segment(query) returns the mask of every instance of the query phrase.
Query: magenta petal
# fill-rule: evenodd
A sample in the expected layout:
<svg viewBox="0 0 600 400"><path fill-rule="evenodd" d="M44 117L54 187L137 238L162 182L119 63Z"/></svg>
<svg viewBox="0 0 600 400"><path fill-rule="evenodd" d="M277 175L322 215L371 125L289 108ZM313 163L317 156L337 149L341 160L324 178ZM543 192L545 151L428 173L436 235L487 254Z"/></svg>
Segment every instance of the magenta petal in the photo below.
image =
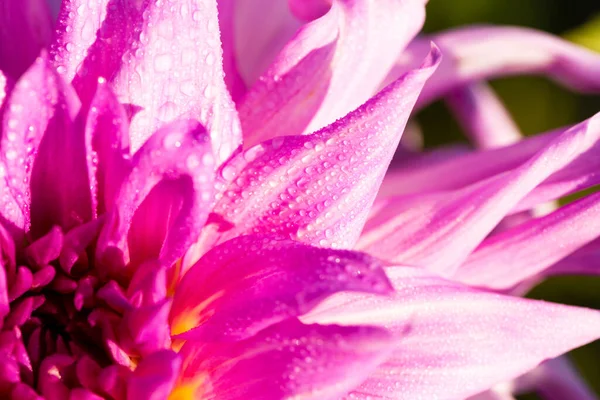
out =
<svg viewBox="0 0 600 400"><path fill-rule="evenodd" d="M0 70L15 80L25 72L39 55L41 49L49 44L52 36L52 17L46 0L23 0L19 1L3 1L0 5Z"/></svg>
<svg viewBox="0 0 600 400"><path fill-rule="evenodd" d="M556 356L600 337L600 313L597 311L499 295L469 287L437 277L420 268L393 267L386 269L396 289L392 297L378 297L347 293L338 294L327 300L302 319L311 322L353 324L357 322L384 326L402 338L391 357L357 391L378 398L408 399L423 398L461 399L490 388L495 384L514 378L528 371L544 360Z"/></svg>
<svg viewBox="0 0 600 400"><path fill-rule="evenodd" d="M221 169L222 178L233 180L213 209L235 227L222 234L221 241L247 233L279 234L291 237L296 240L314 245L351 248L359 235L375 195L395 150L414 102L424 82L434 70L439 60L439 52L434 48L431 55L420 69L411 72L388 87L362 106L339 121L311 135L279 137L250 149L239 155Z"/></svg>
<svg viewBox="0 0 600 400"><path fill-rule="evenodd" d="M138 400L142 399L149 400L163 400L168 398L176 381L181 365L181 359L175 352L168 350L163 350L144 357L127 381L127 400Z"/></svg>
<svg viewBox="0 0 600 400"><path fill-rule="evenodd" d="M221 400L248 399L273 399L294 398L310 400L336 400L361 383L392 350L393 342L387 332L382 329L372 327L304 325L294 320L289 320L267 328L247 340L230 343L207 343L188 341L181 350L184 365L178 387L197 385L196 398L217 398Z"/></svg>
<svg viewBox="0 0 600 400"><path fill-rule="evenodd" d="M249 91L238 107L243 130L245 147L279 136L314 132L334 122L359 106L372 96L402 50L421 27L424 19L424 1L414 0L400 2L384 0L373 2L362 0L349 2L335 0L324 16L303 26L277 57L269 68Z"/></svg>
<svg viewBox="0 0 600 400"><path fill-rule="evenodd" d="M26 72L16 85L8 101L8 107L4 117L2 143L2 160L6 166L5 180L10 192L17 201L18 209L14 209L12 204L5 204L3 208L6 217L18 227L28 227L31 219L34 237L45 233L55 224L67 229L92 217L90 185L87 172L86 147L78 125L74 124L74 117L79 108L77 97L55 72L44 55ZM60 159L60 164L54 161Z"/></svg>
<svg viewBox="0 0 600 400"><path fill-rule="evenodd" d="M10 310L9 301L9 289L4 265L0 265L0 321L2 321L8 314Z"/></svg>
<svg viewBox="0 0 600 400"><path fill-rule="evenodd" d="M128 118L124 108L118 101L105 80L101 79L98 83L96 92L91 102L90 109L87 116L85 130L89 148L93 149L93 155L90 159L90 180L95 185L97 204L95 204L98 214L102 214L113 206L117 190L130 167L130 157L128 125Z"/></svg>
<svg viewBox="0 0 600 400"><path fill-rule="evenodd" d="M388 81L396 77L412 65L416 64L426 51L430 40L438 44L445 57L439 69L425 87L418 103L418 107L425 105L456 88L472 82L517 74L544 74L572 88L585 92L600 92L600 80L597 71L600 66L600 56L593 52L577 46L555 36L529 29L510 27L481 26L458 29L417 39L410 45L388 77Z"/></svg>
<svg viewBox="0 0 600 400"><path fill-rule="evenodd" d="M176 290L170 317L175 335L193 329L186 337L204 341L248 337L271 324L305 313L328 296L339 291L359 291L383 294L391 293L392 288L383 271L380 262L365 254L349 251L322 249L291 241L267 236L245 236L233 239L209 251L185 275ZM252 258L247 256L250 251Z"/></svg>
<svg viewBox="0 0 600 400"><path fill-rule="evenodd" d="M155 133L133 157L131 170L121 186L116 197L115 207L110 213L109 218L100 235L97 252L100 259L108 257L116 251L123 252L125 265L132 262L134 267L149 259L159 258L164 266L170 266L181 256L197 238L206 220L209 208L213 201L214 159L211 153L210 143L203 127L194 121L177 121L165 126Z"/></svg>
<svg viewBox="0 0 600 400"><path fill-rule="evenodd" d="M563 168L579 156L589 151L600 139L597 116L565 132L519 167L458 190L430 194L401 196L380 202L365 227L358 248L378 257L410 265L418 265L445 274L452 274L455 269L514 207L530 192L553 173Z"/></svg>
<svg viewBox="0 0 600 400"><path fill-rule="evenodd" d="M89 50L74 84L81 94L89 86L94 86L98 77L104 77L110 82L121 103L131 104L141 109L132 119L130 130L132 149L137 150L155 129L175 120L190 118L199 120L207 129L210 134L214 154L218 164L228 158L241 142L241 133L234 105L223 80L222 55L220 44L216 2L208 0L196 1L187 1L178 6L168 6L153 1L131 2L115 2L107 7L105 18L96 40Z"/></svg>
<svg viewBox="0 0 600 400"><path fill-rule="evenodd" d="M559 209L541 218L528 221L511 229L504 231L485 240L456 272L454 278L468 284L496 289L508 289L530 278L543 273L546 269L594 239L600 236L600 227L590 222L596 219L600 210L600 194L594 194Z"/></svg>
<svg viewBox="0 0 600 400"><path fill-rule="evenodd" d="M223 66L225 83L233 101L237 103L247 90L246 85L241 76L238 70L238 61L236 53L236 20L237 15L236 10L240 2L233 0L222 0L217 2L218 10L219 27L221 35L221 43L223 51ZM264 8L252 4L256 9L265 12ZM269 21L268 16L260 21L262 23ZM254 32L252 35L254 39Z"/></svg>

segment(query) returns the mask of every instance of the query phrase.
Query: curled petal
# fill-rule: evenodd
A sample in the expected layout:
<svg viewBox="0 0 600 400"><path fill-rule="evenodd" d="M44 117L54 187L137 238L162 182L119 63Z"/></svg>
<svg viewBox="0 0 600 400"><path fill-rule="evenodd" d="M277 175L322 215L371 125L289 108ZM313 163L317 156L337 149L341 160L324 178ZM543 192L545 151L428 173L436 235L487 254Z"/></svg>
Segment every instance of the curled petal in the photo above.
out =
<svg viewBox="0 0 600 400"><path fill-rule="evenodd" d="M186 274L176 290L170 317L173 334L177 334L192 329L185 337L204 341L225 338L245 338L274 323L303 314L328 296L339 291L360 291L383 294L389 293L392 289L379 262L366 254L340 250L320 249L286 239L279 239L269 236L243 236L229 241L209 251ZM249 251L253 257L246 257Z"/></svg>
<svg viewBox="0 0 600 400"><path fill-rule="evenodd" d="M500 100L489 86L481 82L477 82L450 92L446 101L461 126L470 139L480 148L486 149L505 146L517 142L522 138L519 129Z"/></svg>
<svg viewBox="0 0 600 400"><path fill-rule="evenodd" d="M600 114L590 120L580 124L562 134L534 156L517 168L455 191L391 198L379 205L365 227L357 248L381 258L411 265L420 265L443 274L452 274L456 268L512 209L530 192L553 173L566 166L580 155L589 151L596 143L600 137Z"/></svg>
<svg viewBox="0 0 600 400"><path fill-rule="evenodd" d="M99 259L117 268L115 259L122 259L120 267L131 263L130 269L150 259L160 259L162 265L171 266L196 239L207 218L209 208L213 201L214 160L206 132L202 126L192 121L177 121L158 130L133 157L131 170L124 180L116 196L115 207L110 213L108 220L100 235L97 252Z"/></svg>
<svg viewBox="0 0 600 400"><path fill-rule="evenodd" d="M1 159L6 167L4 179L18 207L14 209L14 204L5 204L3 208L6 218L16 226L28 229L31 222L33 236L44 235L54 224L66 229L91 219L92 213L90 185L87 170L86 147L78 125L74 121L79 105L76 95L49 64L47 58L44 54L19 80L8 101L8 109L4 115ZM60 163L54 161L60 159Z"/></svg>
<svg viewBox="0 0 600 400"><path fill-rule="evenodd" d="M563 207L543 217L531 220L486 239L456 271L454 278L472 285L498 289L508 289L530 278L543 273L546 269L594 239L600 236L600 227L587 222L597 217L600 211L600 194L593 194L581 200ZM545 251L539 251L542 247Z"/></svg>
<svg viewBox="0 0 600 400"><path fill-rule="evenodd" d="M175 6L167 6L153 1L125 2L113 0L105 8L106 16L94 42L87 50L87 55L73 82L83 99L87 98L85 91L94 86L99 77L105 77L111 84L121 103L133 105L139 109L132 119L130 129L132 149L137 150L155 129L175 120L190 118L198 120L205 126L210 134L213 151L218 164L228 158L241 142L241 133L235 108L223 79L222 60L216 2L208 0L186 0Z"/></svg>
<svg viewBox="0 0 600 400"><path fill-rule="evenodd" d="M392 297L379 297L347 293L340 293L325 301L302 320L308 322L354 324L358 322L383 326L402 338L391 357L358 389L356 393L384 399L446 398L457 399L476 394L496 384L519 376L546 359L555 357L571 349L596 339L600 336L600 313L597 311L499 295L469 287L437 277L421 268L393 267L386 269L396 289ZM544 336L541 332L553 332Z"/></svg>
<svg viewBox="0 0 600 400"><path fill-rule="evenodd" d="M122 105L120 104L104 79L100 79L86 119L85 131L87 146L93 150L93 155L88 159L90 176L90 180L96 193L94 197L96 210L99 215L103 214L114 205L115 197L122 181L130 168L130 156L128 126L128 118Z"/></svg>
<svg viewBox="0 0 600 400"><path fill-rule="evenodd" d="M279 137L254 147L240 154L220 170L222 178L233 180L216 205L213 211L234 227L220 234L221 241L247 233L279 234L291 237L299 241L315 245L351 248L359 234L378 188L400 138L413 104L424 82L435 68L439 59L439 53L435 47L422 68L411 72L388 87L362 106L339 121L311 135Z"/></svg>
<svg viewBox="0 0 600 400"><path fill-rule="evenodd" d="M181 359L175 352L168 350L162 350L145 357L142 360L130 377L127 380L127 400L136 400L140 399L155 400L159 400L168 399L173 388L181 367Z"/></svg>
<svg viewBox="0 0 600 400"><path fill-rule="evenodd" d="M359 106L372 96L399 54L421 27L424 19L424 0L396 1L334 1L325 15L303 26L292 40L281 52L269 68L247 94L238 107L244 135L244 146L247 147L277 136L294 135L313 132L326 126Z"/></svg>
<svg viewBox="0 0 600 400"><path fill-rule="evenodd" d="M600 68L600 55L549 34L529 29L510 27L479 26L452 30L439 34L428 36L415 40L402 55L399 62L386 79L389 82L416 63L427 50L429 41L434 41L440 48L445 57L441 66L424 88L417 106L419 108L444 95L453 89L463 86L471 82L518 74L544 74L571 88L584 92L600 92L600 79L596 71Z"/></svg>
<svg viewBox="0 0 600 400"><path fill-rule="evenodd" d="M300 398L310 400L330 400L337 399L362 382L365 378L389 353L393 347L393 342L385 330L371 327L304 325L295 320L289 320L272 326L245 340L231 343L207 343L190 341L185 344L180 353L183 359L182 375L172 396L176 399L197 398L216 398L224 400L246 399L263 399Z"/></svg>
<svg viewBox="0 0 600 400"><path fill-rule="evenodd" d="M49 44L52 36L52 17L46 0L25 0L21 1L3 1L0 5L0 70L15 80L23 74L40 54L40 50Z"/></svg>

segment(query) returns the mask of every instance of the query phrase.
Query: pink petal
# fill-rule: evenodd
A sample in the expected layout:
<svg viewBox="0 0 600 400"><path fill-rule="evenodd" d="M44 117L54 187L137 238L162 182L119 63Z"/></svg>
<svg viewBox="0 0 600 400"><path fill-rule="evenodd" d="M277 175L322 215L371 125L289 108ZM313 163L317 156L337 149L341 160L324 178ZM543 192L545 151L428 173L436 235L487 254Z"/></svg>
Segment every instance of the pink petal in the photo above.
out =
<svg viewBox="0 0 600 400"><path fill-rule="evenodd" d="M557 263L543 273L547 276L551 275L578 274L592 274L596 275L600 273L600 238L589 243Z"/></svg>
<svg viewBox="0 0 600 400"><path fill-rule="evenodd" d="M372 327L304 325L294 320L289 320L267 328L247 340L230 343L217 343L187 342L181 351L184 366L177 390L194 390L195 397L217 398L221 400L246 399L271 399L294 398L328 400L337 399L362 382L369 373L382 361L392 348L392 343L386 331Z"/></svg>
<svg viewBox="0 0 600 400"><path fill-rule="evenodd" d="M235 227L221 234L221 241L247 233L281 234L309 244L350 248L358 236L383 176L400 138L414 100L427 77L432 73L439 60L439 53L435 48L422 68L409 73L343 119L309 136L292 136L276 138L241 153L220 171L225 180L235 178L212 210Z"/></svg>
<svg viewBox="0 0 600 400"><path fill-rule="evenodd" d="M356 391L361 394L388 399L443 398L460 399L488 389L495 384L519 376L547 358L551 358L600 337L600 315L597 311L499 295L469 287L439 278L420 268L394 267L387 269L397 292L390 298L353 294L338 294L327 300L302 319L310 322L351 324L362 323L384 326L401 338L392 356Z"/></svg>
<svg viewBox="0 0 600 400"><path fill-rule="evenodd" d="M496 289L508 289L538 274L543 273L546 269L594 239L600 236L600 226L589 222L598 217L600 210L600 194L593 194L581 200L563 207L543 217L531 220L486 239L479 246L459 268L454 275L455 279L473 285Z"/></svg>
<svg viewBox="0 0 600 400"><path fill-rule="evenodd" d="M5 181L19 208L14 208L14 203L3 204L4 215L18 227L28 227L31 220L34 237L43 235L54 225L58 225L65 229L89 220L92 216L90 185L87 172L86 147L78 125L74 123L74 117L79 108L77 97L55 72L44 54L19 80L8 101L8 107L4 117L3 126L4 133L1 141L3 152L1 157L6 167ZM60 164L54 161L60 159Z"/></svg>
<svg viewBox="0 0 600 400"><path fill-rule="evenodd" d="M288 0L289 6L291 10L298 18L302 20L309 21L319 18L326 14L330 9L332 5L330 0Z"/></svg>
<svg viewBox="0 0 600 400"><path fill-rule="evenodd" d="M3 1L0 5L0 69L7 75L16 80L27 70L39 55L42 48L48 45L52 36L52 20L49 8L46 0L24 0L20 1Z"/></svg>
<svg viewBox="0 0 600 400"><path fill-rule="evenodd" d="M9 300L9 289L4 264L0 268L0 322L7 316L10 311Z"/></svg>
<svg viewBox="0 0 600 400"><path fill-rule="evenodd" d="M231 240L209 251L186 274L176 289L170 318L173 333L177 334L192 329L185 337L205 341L245 338L274 323L305 313L328 296L339 291L359 291L383 294L389 293L392 289L378 261L365 254L347 251L316 248L286 239L280 239L269 236L243 236ZM246 257L250 251L253 257Z"/></svg>
<svg viewBox="0 0 600 400"><path fill-rule="evenodd" d="M223 66L225 83L234 102L237 103L247 90L246 85L241 76L238 70L238 58L236 54L235 44L236 34L235 30L236 20L236 10L239 4L249 3L247 2L239 2L235 0L222 0L217 2L218 11L219 27L221 34L221 42L223 53ZM264 17L264 13L261 19L262 25L270 19ZM264 12L264 8L258 7L254 9Z"/></svg>
<svg viewBox="0 0 600 400"><path fill-rule="evenodd" d="M330 9L324 16L303 26L292 40L281 52L269 68L247 94L238 107L244 135L244 146L248 147L273 137L313 132L326 126L359 106L372 96L400 53L421 27L424 19L424 0L397 1L383 0L376 2L362 0L349 2L334 0Z"/></svg>
<svg viewBox="0 0 600 400"><path fill-rule="evenodd" d="M267 69L278 54L293 37L302 24L292 13L286 1L278 0L254 0L248 1L226 0L219 0L219 8L222 3L232 3L233 12L229 15L233 20L233 32L229 33L234 37L233 44L228 40L223 39L224 53L234 53L237 67L242 78L246 85L252 86ZM228 48L231 44L235 48Z"/></svg>
<svg viewBox="0 0 600 400"><path fill-rule="evenodd" d="M504 106L491 87L481 82L477 82L452 91L448 97L447 102L453 114L467 135L475 144L479 148L493 148L506 146L517 142L522 138L519 129Z"/></svg>
<svg viewBox="0 0 600 400"><path fill-rule="evenodd" d="M596 71L600 68L600 55L552 35L530 29L511 27L480 26L457 29L421 38L414 41L401 56L399 62L386 79L389 82L416 63L427 50L429 41L434 41L440 48L445 57L438 71L426 85L419 99L418 108L446 94L452 89L463 86L471 82L518 74L544 74L571 88L584 92L600 92L600 79Z"/></svg>
<svg viewBox="0 0 600 400"><path fill-rule="evenodd" d="M599 115L565 132L522 165L512 170L455 191L390 198L378 205L365 227L357 248L381 258L410 265L418 265L446 274L452 274L454 270L516 205L522 199L549 176L591 149L600 138Z"/></svg>
<svg viewBox="0 0 600 400"><path fill-rule="evenodd" d="M9 83L7 78L0 69L0 116L2 113L2 109L4 102L5 99L9 90L9 86L8 88Z"/></svg>
<svg viewBox="0 0 600 400"><path fill-rule="evenodd" d="M200 121L210 133L214 155L218 164L227 159L240 143L241 133L234 105L223 80L222 55L220 44L216 2L208 0L197 1L187 0L173 7L146 0L141 2L120 2L109 7L95 42L88 50L82 66L74 80L74 85L80 94L94 86L98 77L105 77L112 85L121 103L131 104L142 109L132 117L130 132L132 149L137 150L154 130L173 120L191 118Z"/></svg>
<svg viewBox="0 0 600 400"><path fill-rule="evenodd" d="M115 97L105 79L100 79L87 116L85 130L87 145L93 150L93 154L89 161L90 181L95 184L97 204L95 204L98 214L102 214L113 206L117 192L130 166L128 120L125 110Z"/></svg>
<svg viewBox="0 0 600 400"><path fill-rule="evenodd" d="M173 388L181 367L181 359L175 352L168 350L163 350L148 356L144 357L127 381L127 400L137 400L141 399L150 400L163 400L168 398Z"/></svg>
<svg viewBox="0 0 600 400"><path fill-rule="evenodd" d="M107 268L118 268L130 263L130 269L149 259L160 258L161 263L166 266L172 265L197 238L206 220L209 208L213 201L214 160L206 132L202 126L192 121L177 121L165 126L155 133L133 157L131 170L118 191L115 204L101 233L98 243L97 256L106 264ZM118 259L122 259L120 267Z"/></svg>

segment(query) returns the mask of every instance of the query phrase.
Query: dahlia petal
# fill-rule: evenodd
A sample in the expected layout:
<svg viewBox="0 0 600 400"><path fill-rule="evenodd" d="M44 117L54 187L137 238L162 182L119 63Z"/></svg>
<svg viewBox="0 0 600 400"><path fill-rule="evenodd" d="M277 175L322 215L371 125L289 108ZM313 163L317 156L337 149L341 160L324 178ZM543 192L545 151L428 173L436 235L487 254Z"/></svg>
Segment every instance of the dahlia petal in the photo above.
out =
<svg viewBox="0 0 600 400"><path fill-rule="evenodd" d="M63 246L64 236L60 228L54 225L49 232L35 241L24 250L25 255L31 266L36 269L43 268L58 257Z"/></svg>
<svg viewBox="0 0 600 400"><path fill-rule="evenodd" d="M228 3L234 3L232 15L233 21L234 48L229 50L225 47L231 42L223 40L224 52L234 52L237 60L237 65L240 75L247 86L251 87L267 69L279 53L294 36L302 24L292 13L286 1L275 0L231 1L224 1Z"/></svg>
<svg viewBox="0 0 600 400"><path fill-rule="evenodd" d="M28 385L19 382L15 384L15 385L11 391L11 395L10 400L44 400L44 398L38 395L33 388Z"/></svg>
<svg viewBox="0 0 600 400"><path fill-rule="evenodd" d="M457 270L453 278L472 285L496 289L509 289L530 278L543 273L546 269L576 250L600 236L600 227L590 223L600 213L600 194L595 194L563 207L541 218L530 220L511 229L506 230L485 240L481 244ZM544 251L538 250L544 247Z"/></svg>
<svg viewBox="0 0 600 400"><path fill-rule="evenodd" d="M465 132L478 148L483 149L505 146L521 140L521 135L519 129L500 100L489 86L481 82L477 82L450 92L446 100L452 112Z"/></svg>
<svg viewBox="0 0 600 400"><path fill-rule="evenodd" d="M425 86L417 103L419 108L446 94L451 90L473 82L518 74L543 74L571 88L584 92L592 93L600 91L600 79L596 71L600 68L600 55L549 34L530 29L511 27L480 26L457 29L421 38L414 41L401 56L398 63L392 70L386 80L391 81L412 65L416 64L422 55L427 52L428 42L433 41L438 44L445 57L439 69Z"/></svg>
<svg viewBox="0 0 600 400"><path fill-rule="evenodd" d="M288 45L283 49L269 68L249 91L238 107L246 147L277 136L294 135L313 132L326 126L359 106L372 96L402 50L421 27L424 19L424 0L368 2L363 0L350 2L335 0L324 16L303 26Z"/></svg>
<svg viewBox="0 0 600 400"><path fill-rule="evenodd" d="M436 67L441 54L434 48L421 69L410 72L343 119L313 134L306 136L292 136L275 138L239 154L220 170L223 178L233 180L212 210L235 227L221 234L221 241L247 233L280 234L314 245L351 248L359 234L378 188L400 138L415 99L423 83Z"/></svg>
<svg viewBox="0 0 600 400"><path fill-rule="evenodd" d="M146 356L162 349L170 347L170 335L168 321L171 302L166 299L154 305L132 308L124 313L123 322L126 326L135 346L135 350L142 356Z"/></svg>
<svg viewBox="0 0 600 400"><path fill-rule="evenodd" d="M171 7L151 1L137 2L121 2L108 7L106 17L96 40L89 50L80 72L74 81L74 86L80 90L94 84L93 80L104 77L110 82L121 103L134 105L140 109L132 118L130 129L131 146L134 151L141 146L154 130L174 120L190 118L199 120L207 129L210 134L214 154L218 164L228 158L241 142L241 132L234 105L224 82L216 2L208 0L187 0L180 3L178 7Z"/></svg>
<svg viewBox="0 0 600 400"><path fill-rule="evenodd" d="M98 83L95 95L91 102L90 111L88 112L85 129L87 144L93 151L93 157L90 157L90 180L95 185L97 204L94 204L98 214L102 214L113 206L116 194L130 166L128 119L127 115L123 107L119 102L104 79L101 79Z"/></svg>
<svg viewBox="0 0 600 400"><path fill-rule="evenodd" d="M167 399L173 388L181 367L181 359L175 352L168 350L163 350L144 357L127 381L127 400L136 400L140 399L155 400L160 400Z"/></svg>
<svg viewBox="0 0 600 400"><path fill-rule="evenodd" d="M315 19L319 18L326 14L330 9L332 5L330 0L288 0L289 7L293 14L300 19L306 21L311 21Z"/></svg>
<svg viewBox="0 0 600 400"><path fill-rule="evenodd" d="M25 72L39 55L42 48L48 45L52 36L53 23L49 8L46 0L24 0L22 1L3 1L0 7L0 70L15 80Z"/></svg>
<svg viewBox="0 0 600 400"><path fill-rule="evenodd" d="M50 52L55 66L68 82L73 80L87 55L90 48L96 40L96 33L101 27L106 17L108 4L116 2L109 0L61 0L56 27L56 35L52 43Z"/></svg>
<svg viewBox="0 0 600 400"><path fill-rule="evenodd" d="M584 246L558 262L545 271L544 275L548 276L553 275L562 275L567 274L571 275L576 274L591 274L596 275L600 274L600 239L597 239Z"/></svg>
<svg viewBox="0 0 600 400"><path fill-rule="evenodd" d="M7 283L7 279L4 267L3 265L0 269L0 322L7 316L10 311L9 300L9 289L12 290L12 286L9 288Z"/></svg>
<svg viewBox="0 0 600 400"><path fill-rule="evenodd" d="M316 248L286 239L263 236L243 236L231 240L209 251L186 274L177 287L173 301L170 318L173 333L177 334L192 329L185 337L205 341L245 338L274 323L303 314L328 296L339 291L357 291L386 294L393 290L379 262L368 255L349 251ZM249 250L252 254L251 258L245 256Z"/></svg>
<svg viewBox="0 0 600 400"><path fill-rule="evenodd" d="M551 358L595 339L600 335L600 315L597 311L495 294L439 278L420 268L392 267L386 269L397 291L390 298L346 293L338 294L327 300L302 319L308 322L354 324L358 322L386 327L401 338L393 354L357 391L376 398L395 399L436 398L464 398L488 389L495 384L517 377L547 358ZM540 335L540 332L552 332L552 335Z"/></svg>
<svg viewBox="0 0 600 400"><path fill-rule="evenodd" d="M113 254L122 252L124 265L134 261L134 267L149 259L159 258L163 265L168 266L173 264L197 238L206 220L209 207L213 201L214 160L206 133L202 126L192 121L177 121L165 126L155 133L133 157L131 170L121 186L116 197L115 207L110 214L107 222L99 236L97 254L100 260Z"/></svg>
<svg viewBox="0 0 600 400"><path fill-rule="evenodd" d="M55 224L67 229L79 223L87 221L92 217L90 186L87 171L85 143L73 121L79 107L78 99L70 87L63 82L49 64L47 57L43 54L23 76L16 85L9 100L3 123L4 133L1 142L3 151L2 160L6 167L5 182L18 205L18 210L11 209L14 204L8 204L3 207L7 219L18 227L28 227L31 219L34 238L44 234ZM60 164L54 161L60 159Z"/></svg>
<svg viewBox="0 0 600 400"><path fill-rule="evenodd" d="M391 198L378 206L366 225L357 248L377 257L410 265L419 265L446 275L453 273L455 269L514 207L524 197L549 176L592 148L600 136L600 115L568 130L526 162L514 169L456 191Z"/></svg>
<svg viewBox="0 0 600 400"><path fill-rule="evenodd" d="M217 2L218 11L219 27L221 35L221 44L223 52L223 66L225 83L233 101L237 103L247 90L246 85L241 76L238 70L237 59L235 44L236 34L235 30L236 20L236 10L239 2L232 0L222 0ZM268 17L265 18L263 13L263 19L261 19L261 25L269 21ZM265 8L259 7L258 10L264 12Z"/></svg>
<svg viewBox="0 0 600 400"><path fill-rule="evenodd" d="M1 70L0 71L0 116L3 104L8 92L8 80Z"/></svg>
<svg viewBox="0 0 600 400"><path fill-rule="evenodd" d="M230 343L207 343L190 341L185 344L180 353L184 361L181 377L173 394L174 399L206 397L228 400L244 398L262 399L296 398L322 400L336 399L359 384L389 353L394 346L386 330L373 327L351 327L315 325L304 325L294 320L289 320L267 328L247 340Z"/></svg>
<svg viewBox="0 0 600 400"><path fill-rule="evenodd" d="M62 248L58 257L60 265L65 272L70 273L73 266L85 252L88 247L97 237L104 221L103 215L99 218L91 221L85 224L80 225L70 230L64 237Z"/></svg>

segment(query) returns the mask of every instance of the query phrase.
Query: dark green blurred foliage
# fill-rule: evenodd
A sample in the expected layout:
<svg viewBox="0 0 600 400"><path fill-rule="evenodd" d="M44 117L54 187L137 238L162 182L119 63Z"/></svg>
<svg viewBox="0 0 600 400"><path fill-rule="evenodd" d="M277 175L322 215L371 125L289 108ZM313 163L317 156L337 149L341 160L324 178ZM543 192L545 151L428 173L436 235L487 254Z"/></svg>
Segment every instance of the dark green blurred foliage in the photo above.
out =
<svg viewBox="0 0 600 400"><path fill-rule="evenodd" d="M454 27L475 24L492 24L515 25L533 28L556 34L594 50L600 52L600 0L429 0L425 32L435 32ZM491 84L503 100L523 133L531 135L565 125L576 123L600 111L600 96L584 95L571 92L542 77L517 77L497 80ZM600 309L600 277L588 277L566 276L552 278L534 288L528 297ZM446 144L466 141L457 124L441 101L420 112L417 119L423 130L425 147L431 148ZM573 352L569 354L584 378L600 395L600 340ZM526 400L538 398L529 394L519 398Z"/></svg>

